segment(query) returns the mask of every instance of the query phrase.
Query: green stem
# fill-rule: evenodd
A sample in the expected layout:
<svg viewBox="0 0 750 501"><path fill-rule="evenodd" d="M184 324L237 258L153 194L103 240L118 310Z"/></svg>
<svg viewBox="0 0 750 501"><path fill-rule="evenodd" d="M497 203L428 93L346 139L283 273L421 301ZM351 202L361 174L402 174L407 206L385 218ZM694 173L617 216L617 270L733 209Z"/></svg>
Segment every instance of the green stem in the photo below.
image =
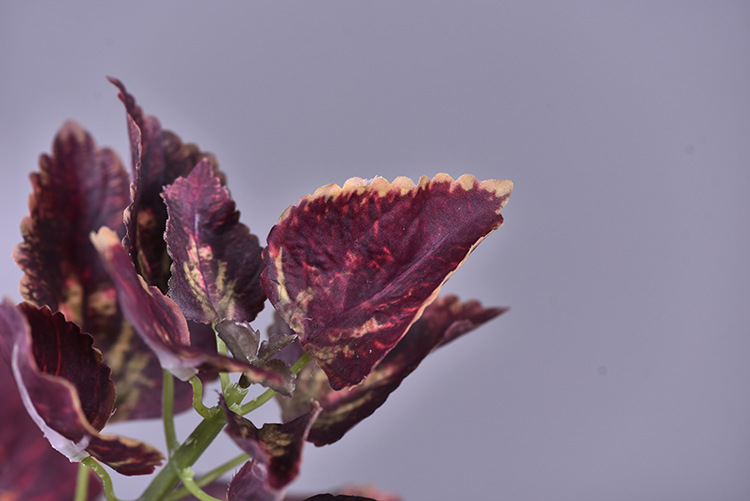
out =
<svg viewBox="0 0 750 501"><path fill-rule="evenodd" d="M196 485L202 488L219 478L226 472L250 459L250 455L243 453L231 460L217 467L205 474L195 481ZM192 493L185 487L182 487L166 497L164 501L177 501Z"/></svg>
<svg viewBox="0 0 750 501"><path fill-rule="evenodd" d="M194 471L190 468L186 468L179 472L178 474L186 489L194 496L201 501L222 501L204 492L194 481Z"/></svg>
<svg viewBox="0 0 750 501"><path fill-rule="evenodd" d="M174 421L174 378L170 372L163 370L163 419L165 438L169 455L171 456L178 446Z"/></svg>
<svg viewBox="0 0 750 501"><path fill-rule="evenodd" d="M270 400L276 395L276 391L269 388L263 393L257 397L253 400L241 406L236 412L241 415L245 415L251 412L260 407L266 403Z"/></svg>
<svg viewBox="0 0 750 501"><path fill-rule="evenodd" d="M193 395L192 404L197 413L205 419L211 417L214 411L203 404L203 385L201 380L196 376L192 376L189 380L193 390Z"/></svg>
<svg viewBox="0 0 750 501"><path fill-rule="evenodd" d="M164 500L174 489L180 481L178 472L191 467L219 434L227 423L223 412L216 412L202 421L189 436L182 445L176 448L170 457L168 463L156 476L141 496L137 501L147 501ZM249 408L244 414L261 406L274 396L275 392L269 389L256 399L241 407L242 410ZM310 361L310 355L304 354L291 368L292 372L297 373Z"/></svg>
<svg viewBox="0 0 750 501"><path fill-rule="evenodd" d="M215 326L215 322L212 322L211 326L216 338L217 346L217 352L222 355L227 355L227 349L226 345L222 339L221 339ZM221 383L222 393L226 400L227 396L227 389L230 385L230 381L228 373L222 371L219 375Z"/></svg>
<svg viewBox="0 0 750 501"><path fill-rule="evenodd" d="M311 360L311 356L305 352L292 366L290 369L294 374L298 374Z"/></svg>
<svg viewBox="0 0 750 501"><path fill-rule="evenodd" d="M84 464L80 463L79 464L75 494L74 501L87 501L88 497L88 490L90 471Z"/></svg>
<svg viewBox="0 0 750 501"><path fill-rule="evenodd" d="M100 463L99 463L93 458L89 456L80 462L98 475L102 483L103 491L107 501L119 501L115 495L111 479L108 473Z"/></svg>
<svg viewBox="0 0 750 501"><path fill-rule="evenodd" d="M226 423L224 413L216 413L199 424L182 445L177 448L171 456L168 463L156 476L138 500L143 501L150 501L163 500L176 486L180 480L177 474L181 469L191 467L219 434Z"/></svg>

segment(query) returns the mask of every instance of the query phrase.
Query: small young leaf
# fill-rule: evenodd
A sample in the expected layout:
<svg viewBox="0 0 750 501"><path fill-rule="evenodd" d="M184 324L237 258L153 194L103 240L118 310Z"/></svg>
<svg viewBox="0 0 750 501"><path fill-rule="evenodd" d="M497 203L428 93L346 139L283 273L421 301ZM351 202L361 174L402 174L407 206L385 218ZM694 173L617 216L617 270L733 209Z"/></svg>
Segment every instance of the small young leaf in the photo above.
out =
<svg viewBox="0 0 750 501"><path fill-rule="evenodd" d="M187 318L198 322L209 323L225 319L251 322L264 307L265 295L260 285L260 276L263 266L259 241L239 219L239 214L226 188L222 187L208 160L202 159L187 177L178 179L164 190L163 196L166 203L169 216L165 236L169 253L173 260L169 285L169 294L179 305Z"/></svg>
<svg viewBox="0 0 750 501"><path fill-rule="evenodd" d="M264 257L267 266L262 275L262 285L271 302L300 338L303 347L326 373L332 387L337 390L360 383L405 334L427 305L435 299L441 286L458 268L479 242L504 222L500 212L511 194L512 182L493 180L479 182L472 176L465 175L456 180L445 174L439 174L433 179L421 178L418 185L405 178L397 178L392 184L380 177L368 182L358 178L349 179L342 188L334 184L323 187L286 210L268 236Z"/></svg>

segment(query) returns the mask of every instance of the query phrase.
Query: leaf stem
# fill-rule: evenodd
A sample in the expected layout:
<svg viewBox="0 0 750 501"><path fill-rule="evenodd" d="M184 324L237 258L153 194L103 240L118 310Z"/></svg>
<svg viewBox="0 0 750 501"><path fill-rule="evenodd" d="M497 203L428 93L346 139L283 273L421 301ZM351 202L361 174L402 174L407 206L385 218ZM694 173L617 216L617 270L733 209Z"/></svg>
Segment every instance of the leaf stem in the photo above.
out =
<svg viewBox="0 0 750 501"><path fill-rule="evenodd" d="M250 455L245 453L244 452L231 460L215 468L209 472L203 475L197 480L194 482L201 488L209 484L222 476L226 472L250 459ZM164 501L177 501L192 493L185 487L182 487L166 497Z"/></svg>
<svg viewBox="0 0 750 501"><path fill-rule="evenodd" d="M276 395L276 391L269 388L263 393L254 399L241 406L236 412L241 415L245 415L251 412L260 407L266 403L270 400Z"/></svg>
<svg viewBox="0 0 750 501"><path fill-rule="evenodd" d="M215 408L209 408L204 405L203 400L203 386L202 382L198 376L192 376L189 380L192 387L193 393L192 403L193 407L199 415L205 419L211 417Z"/></svg>
<svg viewBox="0 0 750 501"><path fill-rule="evenodd" d="M223 412L215 412L201 422L184 442L171 454L167 465L159 471L150 484L137 501L145 501L164 500L180 481L178 474L182 469L191 467L219 434L227 423ZM248 410L241 413L246 414L264 404L275 395L275 391L268 389L256 399L241 407L241 411ZM291 368L292 372L297 373L310 361L310 355L304 354ZM107 501L118 501L114 499L107 498Z"/></svg>
<svg viewBox="0 0 750 501"><path fill-rule="evenodd" d="M298 374L310 361L311 357L308 353L304 353L292 366L290 369L294 374Z"/></svg>
<svg viewBox="0 0 750 501"><path fill-rule="evenodd" d="M163 420L165 437L168 451L170 457L177 448L179 444L177 440L174 421L174 378L170 372L165 369L163 371Z"/></svg>
<svg viewBox="0 0 750 501"><path fill-rule="evenodd" d="M227 348L225 343L220 337L216 328L215 322L212 322L211 326L213 331L215 335L217 346L217 352L222 355L227 355ZM219 375L221 383L222 393L225 399L227 398L227 390L230 384L229 374L225 372L221 372Z"/></svg>
<svg viewBox="0 0 750 501"><path fill-rule="evenodd" d="M211 496L199 487L194 480L194 471L190 468L185 468L177 473L186 489L194 496L201 501L222 501L217 498Z"/></svg>
<svg viewBox="0 0 750 501"><path fill-rule="evenodd" d="M90 471L84 464L80 463L79 464L75 494L74 501L87 501L88 497L88 491Z"/></svg>
<svg viewBox="0 0 750 501"><path fill-rule="evenodd" d="M191 467L219 434L227 422L223 413L216 413L201 422L188 437L183 444L178 447L171 456L167 465L161 469L141 496L138 501L148 501L163 500L176 486L180 480L177 474L182 468Z"/></svg>
<svg viewBox="0 0 750 501"><path fill-rule="evenodd" d="M119 501L117 497L115 496L112 482L108 473L100 463L90 456L81 460L81 463L98 475L102 483L103 491L107 501Z"/></svg>

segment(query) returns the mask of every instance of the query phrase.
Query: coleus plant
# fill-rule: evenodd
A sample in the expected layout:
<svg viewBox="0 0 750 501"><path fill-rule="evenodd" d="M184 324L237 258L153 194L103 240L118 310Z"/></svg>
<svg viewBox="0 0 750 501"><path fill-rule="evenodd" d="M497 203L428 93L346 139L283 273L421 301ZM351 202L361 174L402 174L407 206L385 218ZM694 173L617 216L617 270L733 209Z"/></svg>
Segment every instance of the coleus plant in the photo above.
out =
<svg viewBox="0 0 750 501"><path fill-rule="evenodd" d="M40 171L31 175L30 214L21 222L22 239L13 256L24 273L20 289L25 302L17 305L6 299L0 306L0 382L5 422L0 431L0 500L15 500L116 499L107 467L121 475L149 475L165 462L139 500L216 499L259 501L298 500L398 500L372 488L351 487L310 497L286 495L286 488L298 475L304 443L331 444L375 411L428 354L507 310L437 293L481 240L504 223L501 211L511 194L512 182L442 174L417 181L351 178L341 186L329 183L287 209L268 235L265 248L240 220L215 157L181 140L143 112L119 80L112 79L125 106L132 159L132 182L115 152L97 147L91 136L75 122L65 123L54 140L52 154L40 157ZM102 432L109 422L162 418L168 450L162 452L142 441ZM243 452L197 479L191 466L223 430ZM257 426L245 416L275 397L281 409L281 422ZM192 407L203 419L185 441L177 440L173 416ZM251 325L268 299L277 312L264 340ZM203 396L203 383L219 378L218 397ZM257 397L245 402L251 384L267 388ZM229 483L221 481L222 474L240 468Z"/></svg>

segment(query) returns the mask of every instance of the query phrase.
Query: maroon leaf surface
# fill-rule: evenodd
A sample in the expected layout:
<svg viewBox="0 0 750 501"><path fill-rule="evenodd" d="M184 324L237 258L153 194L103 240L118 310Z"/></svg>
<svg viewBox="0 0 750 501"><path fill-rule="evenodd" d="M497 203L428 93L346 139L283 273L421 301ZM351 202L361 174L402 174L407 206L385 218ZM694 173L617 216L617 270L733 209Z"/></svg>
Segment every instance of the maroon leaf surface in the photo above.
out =
<svg viewBox="0 0 750 501"><path fill-rule="evenodd" d="M167 210L161 195L164 186L172 184L177 178L188 174L203 157L211 162L215 173L224 185L226 176L218 169L218 163L213 155L202 151L194 144L184 144L176 134L162 129L157 118L145 114L118 79L108 78L120 91L118 96L125 105L133 168L133 180L131 187L132 202L125 211L126 237L126 246L140 275L151 285L156 286L166 294L170 270L170 260L164 239L167 217Z"/></svg>
<svg viewBox="0 0 750 501"><path fill-rule="evenodd" d="M52 155L41 155L40 160L40 171L30 175L33 191L29 199L30 214L21 223L23 242L14 249L14 258L25 274L21 280L21 293L28 301L62 311L69 318L75 318L90 324L103 327L105 331L118 331L120 319L109 314L107 296L112 287L106 273L100 265L88 235L103 225L117 230L122 235L124 231L122 214L129 201L128 176L120 160L112 150L97 148L93 138L80 126L73 122L66 122L55 137Z"/></svg>
<svg viewBox="0 0 750 501"><path fill-rule="evenodd" d="M269 235L264 257L267 266L262 275L262 285L271 302L300 338L303 347L326 373L333 388L340 389L360 383L372 369L399 341L428 304L434 300L441 286L458 268L477 244L504 221L500 214L513 188L510 181L491 180L479 182L472 176L465 175L456 180L445 174L438 174L433 180L422 177L417 185L407 178L397 178L392 184L380 177L368 182L358 178L349 179L342 188L335 184L324 186L285 211Z"/></svg>
<svg viewBox="0 0 750 501"><path fill-rule="evenodd" d="M286 486L298 476L301 459L301 452L310 427L320 411L316 403L308 413L284 424L266 424L258 430L250 421L228 409L222 399L228 423L226 431L238 446L253 457L232 480L228 493L228 501L251 499L261 501L277 501L282 499Z"/></svg>
<svg viewBox="0 0 750 501"><path fill-rule="evenodd" d="M505 312L508 308L485 308L478 301L461 302L456 296L446 296L438 299L426 308L422 317L413 324L406 335L397 345L376 367L363 383L350 389L334 391L327 382L325 373L313 364L309 364L298 376L296 387L292 399L279 397L277 399L282 408L282 418L286 421L308 410L311 399L319 401L323 410L309 432L308 440L319 446L336 442L351 428L374 412L432 350L449 342Z"/></svg>
<svg viewBox="0 0 750 501"><path fill-rule="evenodd" d="M217 322L223 318L251 322L262 309L265 301L265 295L260 285L260 276L263 266L259 241L239 219L239 214L226 188L222 187L219 179L215 176L207 159L203 159L187 177L178 179L164 190L164 196L169 216L166 229L166 238L169 254L173 260L169 285L169 294L178 304L188 319L205 323Z"/></svg>
<svg viewBox="0 0 750 501"><path fill-rule="evenodd" d="M120 237L124 234L123 211L129 201L128 176L118 157L111 150L97 148L91 136L77 124L67 121L55 138L52 155L41 155L40 171L30 176L33 192L29 200L30 215L21 222L23 242L14 249L14 258L25 274L21 282L21 293L25 299L35 304L63 312L68 320L74 322L94 337L95 346L103 351L106 363L111 367L117 391L116 411L112 421L160 416L161 370L155 356L140 340L120 313L114 287L88 236L102 225L115 229ZM176 388L178 396L176 407L179 411L190 405L190 386Z"/></svg>
<svg viewBox="0 0 750 501"><path fill-rule="evenodd" d="M3 406L2 423L0 427L0 499L9 501L22 500L47 501L69 501L74 496L78 466L54 450L26 411L10 369L4 362L0 362L0 400ZM92 473L90 477L88 500L93 501L102 491L98 478Z"/></svg>
<svg viewBox="0 0 750 501"><path fill-rule="evenodd" d="M45 435L53 447L73 461L78 461L90 455L125 475L150 474L163 458L160 452L147 444L117 436L99 434L112 412L114 400L114 386L110 378L110 370L102 361L101 352L92 348L93 341L90 335L81 332L77 325L67 321L61 313L52 313L48 307L40 308L26 303L16 308L7 300L0 305L0 355L12 368L22 400L29 414Z"/></svg>
<svg viewBox="0 0 750 501"><path fill-rule="evenodd" d="M89 239L89 233L104 225L124 234L122 214L129 201L128 176L117 155L110 150L97 148L93 139L84 129L74 122L66 122L54 139L52 155L41 155L40 160L40 171L30 175L33 191L29 199L29 215L20 223L23 240L14 250L14 258L24 273L20 288L22 296L32 303L63 312L68 320L75 322L94 336L97 345L106 351L113 346L124 346L123 338L128 336L127 329L116 303L113 286ZM131 409L121 401L118 417L126 418L132 414ZM129 397L138 387L122 385L117 393ZM127 365L116 364L114 368L116 376L128 371Z"/></svg>
<svg viewBox="0 0 750 501"><path fill-rule="evenodd" d="M188 325L179 307L173 300L162 294L157 287L148 285L136 272L125 250L116 234L106 227L90 237L102 257L106 267L115 284L120 304L124 314L134 327L145 343L155 352L162 366L184 382L199 371L225 372L243 372L249 380L274 388L284 388L284 379L272 370L254 367L246 363L219 354L202 347L192 345Z"/></svg>

